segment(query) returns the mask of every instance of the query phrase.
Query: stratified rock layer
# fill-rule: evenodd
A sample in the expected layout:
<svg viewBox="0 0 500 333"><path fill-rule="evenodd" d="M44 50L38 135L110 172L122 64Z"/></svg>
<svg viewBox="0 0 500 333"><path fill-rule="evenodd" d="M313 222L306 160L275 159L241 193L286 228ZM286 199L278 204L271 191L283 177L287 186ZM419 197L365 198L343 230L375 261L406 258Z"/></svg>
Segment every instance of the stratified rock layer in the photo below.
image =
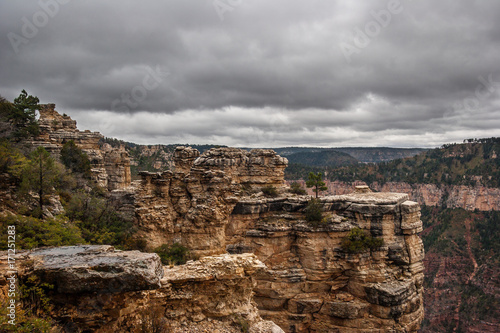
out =
<svg viewBox="0 0 500 333"><path fill-rule="evenodd" d="M275 322L287 332L417 332L423 317L423 243L417 234L422 230L419 204L408 200L407 194L383 193L367 193L366 189L359 189L359 193L321 198L326 220L317 227L309 225L304 219L303 212L310 198L304 197L251 200L242 200L235 207L226 230L228 250L232 252L253 252L267 265L268 270L257 276L256 300L262 316ZM353 227L358 227L384 240L384 245L376 250L366 250L359 253L349 253L342 249L341 242Z"/></svg>
<svg viewBox="0 0 500 333"><path fill-rule="evenodd" d="M84 246L43 249L18 255L16 261L21 281L36 274L42 283L56 284L54 290L47 293L53 307L50 314L60 332L96 332L101 333L118 332L241 332L243 328L252 333L279 333L283 331L272 322L262 320L252 299L254 282L252 276L266 267L252 254L214 256L174 267L158 267L158 255L142 253L135 251L127 252L115 251L111 246ZM7 256L5 252L0 255L0 295L6 299ZM122 279L130 275L133 279Z"/></svg>
<svg viewBox="0 0 500 333"><path fill-rule="evenodd" d="M146 172L141 173L142 181L129 198L129 205L134 205L139 235L144 237L152 248L167 243L177 242L187 247L197 255L208 255L224 253L226 248L224 231L230 214L245 189L257 191L264 186L274 186L278 191L284 187L283 173L288 161L271 150L253 150L249 152L244 150L231 148L214 148L202 154L190 147L178 147L174 154L175 172L152 173Z"/></svg>
<svg viewBox="0 0 500 333"><path fill-rule="evenodd" d="M131 179L129 155L124 148L118 149L112 147L108 144L101 145L100 141L104 138L99 132L79 131L76 126L76 121L72 120L69 116L59 114L55 109L55 104L46 104L40 106L40 116L39 120L40 134L36 137L32 143L36 146L43 146L55 156L59 156L62 146L67 142L71 140L88 155L92 168L92 174L94 179L102 186L109 190L122 189L130 186Z"/></svg>

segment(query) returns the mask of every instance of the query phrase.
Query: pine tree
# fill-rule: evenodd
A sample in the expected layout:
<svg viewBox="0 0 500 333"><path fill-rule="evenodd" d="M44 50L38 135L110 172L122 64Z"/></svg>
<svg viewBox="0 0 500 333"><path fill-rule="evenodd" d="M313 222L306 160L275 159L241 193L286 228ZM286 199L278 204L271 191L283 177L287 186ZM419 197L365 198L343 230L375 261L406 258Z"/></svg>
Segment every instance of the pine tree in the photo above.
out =
<svg viewBox="0 0 500 333"><path fill-rule="evenodd" d="M316 188L314 189L316 196L317 199L320 191L324 191L328 189L325 185L325 182L322 181L322 174L320 173L315 174L312 172L310 172L309 175L306 185L308 188L312 187Z"/></svg>
<svg viewBox="0 0 500 333"><path fill-rule="evenodd" d="M43 200L45 196L54 192L58 184L62 174L62 166L54 160L46 150L42 147L39 147L31 153L29 162L26 164L22 173L22 179L20 188L23 193L36 192L39 196L39 203L40 215L43 211Z"/></svg>

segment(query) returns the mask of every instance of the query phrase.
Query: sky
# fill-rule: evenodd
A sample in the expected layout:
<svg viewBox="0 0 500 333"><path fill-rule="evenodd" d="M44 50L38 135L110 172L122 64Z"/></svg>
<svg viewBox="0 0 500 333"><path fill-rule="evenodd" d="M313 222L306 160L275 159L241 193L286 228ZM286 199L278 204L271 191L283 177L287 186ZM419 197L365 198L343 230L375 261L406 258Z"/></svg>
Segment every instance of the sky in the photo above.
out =
<svg viewBox="0 0 500 333"><path fill-rule="evenodd" d="M242 147L314 146L319 147L433 147L470 138L500 137L500 1L482 0L390 0L386 1L336 0L202 0L196 1L66 0L4 1L0 2L0 95L12 101L23 89L40 98L41 103L56 103L56 110L77 120L79 129L97 131L106 136L143 144L215 144Z"/></svg>

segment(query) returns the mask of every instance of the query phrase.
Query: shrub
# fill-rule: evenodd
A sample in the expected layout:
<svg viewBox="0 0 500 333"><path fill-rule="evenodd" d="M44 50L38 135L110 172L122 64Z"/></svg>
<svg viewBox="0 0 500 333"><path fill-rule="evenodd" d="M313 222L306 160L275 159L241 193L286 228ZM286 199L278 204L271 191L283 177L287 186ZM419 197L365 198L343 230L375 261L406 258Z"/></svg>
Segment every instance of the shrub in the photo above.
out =
<svg viewBox="0 0 500 333"><path fill-rule="evenodd" d="M320 224L324 222L323 213L322 208L323 210L323 205L319 199L311 199L308 203L307 207L305 209L305 215L306 221L310 223L309 224L314 226L316 227Z"/></svg>
<svg viewBox="0 0 500 333"><path fill-rule="evenodd" d="M122 246L124 250L138 250L142 252L146 252L148 247L147 246L147 240L143 238L130 237L125 240L123 245Z"/></svg>
<svg viewBox="0 0 500 333"><path fill-rule="evenodd" d="M132 219L124 217L116 211L116 206L112 204L109 198L104 197L99 193L93 191L89 193L81 191L73 194L69 202L65 207L67 215L71 221L75 221L81 230L83 238L88 242L92 244L105 244L116 245L123 244L128 237L134 232L134 228Z"/></svg>
<svg viewBox="0 0 500 333"><path fill-rule="evenodd" d="M350 230L350 232L348 236L343 239L341 245L344 250L350 253L355 253L362 252L369 249L374 250L380 248L384 244L383 239L379 238L374 238L366 231L356 227Z"/></svg>
<svg viewBox="0 0 500 333"><path fill-rule="evenodd" d="M30 314L41 316L47 314L51 311L53 307L46 293L55 288L52 284L41 282L40 278L36 275L30 275L27 279L23 280L20 285L20 290L21 300L25 309L27 309Z"/></svg>
<svg viewBox="0 0 500 333"><path fill-rule="evenodd" d="M178 243L171 244L173 245L164 244L154 250L154 252L158 254L163 264L167 265L169 264L180 265L185 264L188 259L189 253L188 248Z"/></svg>
<svg viewBox="0 0 500 333"><path fill-rule="evenodd" d="M72 139L64 144L61 150L61 161L66 167L74 172L82 174L85 178L90 178L91 174L91 166L90 161L86 153L85 153L75 144Z"/></svg>
<svg viewBox="0 0 500 333"><path fill-rule="evenodd" d="M21 249L30 249L43 246L57 246L74 245L86 243L76 225L67 221L63 218L57 218L42 220L32 217L8 215L0 218L0 231L1 229L0 249L7 249L7 225L16 225L16 239L17 247Z"/></svg>
<svg viewBox="0 0 500 333"><path fill-rule="evenodd" d="M299 183L295 182L292 182L290 186L290 192L294 194L301 195L305 195L307 192Z"/></svg>
<svg viewBox="0 0 500 333"><path fill-rule="evenodd" d="M29 311L19 306L16 310L16 318L15 325L11 324L7 321L11 319L7 315L7 303L8 299L4 300L0 300L0 332L25 333L47 333L51 332L52 327L51 322L47 319L38 317L33 315L29 313Z"/></svg>
<svg viewBox="0 0 500 333"><path fill-rule="evenodd" d="M260 190L264 193L265 196L270 197L277 197L278 195L277 189L273 186L271 185L269 185L264 187Z"/></svg>

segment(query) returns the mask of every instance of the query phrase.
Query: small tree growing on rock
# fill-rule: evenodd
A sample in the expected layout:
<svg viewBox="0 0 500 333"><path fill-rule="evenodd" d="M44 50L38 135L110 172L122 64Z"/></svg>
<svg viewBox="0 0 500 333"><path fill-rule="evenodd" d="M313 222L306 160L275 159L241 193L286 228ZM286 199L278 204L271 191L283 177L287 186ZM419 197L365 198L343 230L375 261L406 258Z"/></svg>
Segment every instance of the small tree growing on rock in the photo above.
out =
<svg viewBox="0 0 500 333"><path fill-rule="evenodd" d="M37 96L28 95L26 91L22 89L22 92L14 101L7 117L13 124L16 129L14 136L17 139L27 138L31 135L39 135L39 126L35 114L37 109L39 109L39 100Z"/></svg>
<svg viewBox="0 0 500 333"><path fill-rule="evenodd" d="M25 166L22 173L21 192L24 193L28 193L31 191L38 193L39 197L39 203L40 215L43 211L44 196L55 192L55 188L59 184L60 178L63 172L63 167L53 159L47 151L42 147L38 147L30 156L30 161Z"/></svg>
<svg viewBox="0 0 500 333"><path fill-rule="evenodd" d="M307 180L306 185L309 188L314 187L315 194L317 199L320 191L324 191L328 189L325 185L325 182L322 181L322 174L320 173L315 174L312 172L310 172Z"/></svg>

